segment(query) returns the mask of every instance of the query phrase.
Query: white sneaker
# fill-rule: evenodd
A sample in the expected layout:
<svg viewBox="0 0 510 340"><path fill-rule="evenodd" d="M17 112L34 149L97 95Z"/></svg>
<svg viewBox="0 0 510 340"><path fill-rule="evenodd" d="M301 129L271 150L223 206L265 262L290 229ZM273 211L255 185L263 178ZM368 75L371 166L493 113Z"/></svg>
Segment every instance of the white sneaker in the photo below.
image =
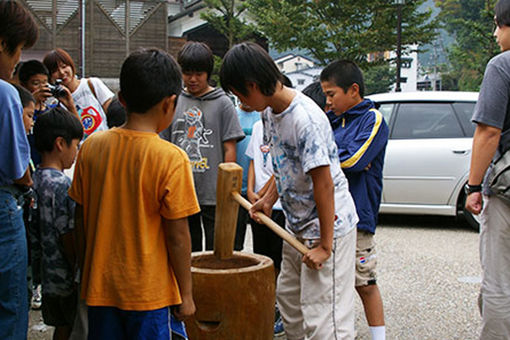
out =
<svg viewBox="0 0 510 340"><path fill-rule="evenodd" d="M39 310L41 308L42 302L41 289L41 285L38 285L33 287L31 303L31 308L35 310Z"/></svg>

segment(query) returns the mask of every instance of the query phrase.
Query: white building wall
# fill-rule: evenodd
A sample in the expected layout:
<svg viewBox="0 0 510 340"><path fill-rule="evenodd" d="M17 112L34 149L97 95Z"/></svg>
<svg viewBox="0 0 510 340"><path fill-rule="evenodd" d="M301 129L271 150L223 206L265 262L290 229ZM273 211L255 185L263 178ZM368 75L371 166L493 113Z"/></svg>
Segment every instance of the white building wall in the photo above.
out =
<svg viewBox="0 0 510 340"><path fill-rule="evenodd" d="M194 12L190 15L183 16L177 20L173 21L168 24L168 36L175 37L182 37L183 33L202 25L207 22L200 18L200 13L201 13L207 10L207 7Z"/></svg>
<svg viewBox="0 0 510 340"><path fill-rule="evenodd" d="M417 91L418 73L418 53L411 50L416 50L418 46L417 45L413 45L406 49L403 49L402 53L402 57L401 78L406 78L406 82L401 82L400 85L402 92L410 92ZM392 51L390 54L390 58L396 59L396 52ZM396 84L392 85L392 91L394 91ZM406 60L410 60L409 65L411 67L407 67L408 61Z"/></svg>

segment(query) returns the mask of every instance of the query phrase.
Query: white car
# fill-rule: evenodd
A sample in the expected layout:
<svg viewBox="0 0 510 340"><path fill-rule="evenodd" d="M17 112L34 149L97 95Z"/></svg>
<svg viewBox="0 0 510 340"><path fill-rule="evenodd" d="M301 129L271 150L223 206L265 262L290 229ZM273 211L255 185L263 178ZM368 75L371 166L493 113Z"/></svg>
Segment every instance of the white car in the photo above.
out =
<svg viewBox="0 0 510 340"><path fill-rule="evenodd" d="M443 215L454 216L463 215L468 223L476 229L479 225L476 217L464 210L465 197L463 188L468 179L473 135L475 126L471 121L472 113L478 97L477 92L399 92L367 96L379 105L380 110L389 126L390 134L386 151L383 175L383 192L380 213Z"/></svg>

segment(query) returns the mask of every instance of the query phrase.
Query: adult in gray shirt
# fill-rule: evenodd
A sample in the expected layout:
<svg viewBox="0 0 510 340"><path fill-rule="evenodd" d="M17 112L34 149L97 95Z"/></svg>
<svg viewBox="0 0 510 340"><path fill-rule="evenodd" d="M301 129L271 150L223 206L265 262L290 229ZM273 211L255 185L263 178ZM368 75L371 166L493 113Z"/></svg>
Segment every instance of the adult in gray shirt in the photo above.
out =
<svg viewBox="0 0 510 340"><path fill-rule="evenodd" d="M471 165L468 183L466 187L466 209L476 215L481 214L480 255L483 277L480 294L481 300L482 322L482 329L480 339L510 339L510 205L491 193L487 185L487 176L491 171L490 165L493 158L499 156L510 147L510 7L510 0L499 0L495 8L495 16L496 28L494 34L502 52L488 62L474 114L473 120L477 125L473 141Z"/></svg>

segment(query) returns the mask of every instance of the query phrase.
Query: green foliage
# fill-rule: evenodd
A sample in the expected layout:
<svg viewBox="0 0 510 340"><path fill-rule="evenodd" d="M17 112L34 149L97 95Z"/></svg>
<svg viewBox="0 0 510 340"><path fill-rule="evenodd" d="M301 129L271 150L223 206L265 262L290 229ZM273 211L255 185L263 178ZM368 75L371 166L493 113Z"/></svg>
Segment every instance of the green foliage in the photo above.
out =
<svg viewBox="0 0 510 340"><path fill-rule="evenodd" d="M243 12L247 9L244 1L234 0L203 0L209 8L209 10L201 14L201 18L206 21L215 29L227 38L230 48L236 43L245 40L249 37L254 34L255 30L254 26L246 22L242 17Z"/></svg>
<svg viewBox="0 0 510 340"><path fill-rule="evenodd" d="M395 83L396 73L395 68L390 66L389 64L385 63L386 64L374 65L368 69L364 72L365 96L372 94L379 93L389 92L391 85Z"/></svg>
<svg viewBox="0 0 510 340"><path fill-rule="evenodd" d="M449 48L448 53L450 65L450 70L442 74L443 82L443 87L451 88L466 91L478 91L482 81L485 67L488 61L500 51L493 36L494 25L493 20L494 15L493 10L495 4L498 0L435 0L437 6L441 8L439 18L444 27L447 31L455 36L455 43Z"/></svg>
<svg viewBox="0 0 510 340"><path fill-rule="evenodd" d="M282 51L298 48L308 50L312 56L324 64L336 59L350 59L356 61L363 68L372 66L367 61L367 54L374 52L381 52L396 49L397 8L390 0L372 0L368 1L350 0L335 1L327 0L245 0L253 20L257 23L257 27L270 41L277 50ZM402 9L402 45L422 44L432 41L436 34L436 20L430 20L431 11L417 12L418 7L426 0L407 0Z"/></svg>
<svg viewBox="0 0 510 340"><path fill-rule="evenodd" d="M211 86L215 87L219 87L220 85L220 79L219 74L222 62L222 58L218 56L214 55L213 57L214 59L214 63L213 70L210 77L209 82Z"/></svg>

